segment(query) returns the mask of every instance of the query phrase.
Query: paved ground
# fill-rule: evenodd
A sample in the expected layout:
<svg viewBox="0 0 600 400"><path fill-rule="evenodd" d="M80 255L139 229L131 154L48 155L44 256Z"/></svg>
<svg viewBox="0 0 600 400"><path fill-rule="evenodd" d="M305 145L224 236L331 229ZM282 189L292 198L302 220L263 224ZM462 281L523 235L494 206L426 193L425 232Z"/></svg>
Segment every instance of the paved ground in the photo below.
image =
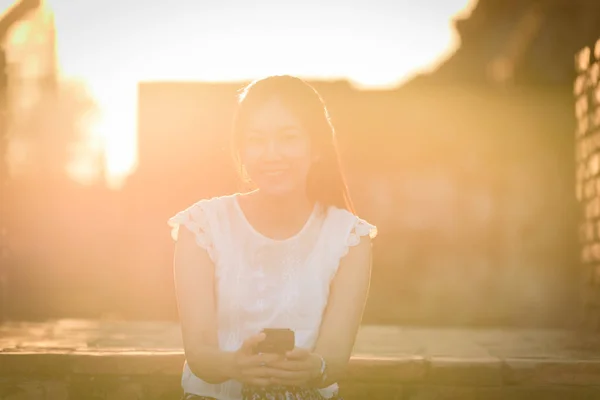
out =
<svg viewBox="0 0 600 400"><path fill-rule="evenodd" d="M509 359L516 358L566 360L600 360L600 335L586 334L563 331L541 330L465 329L434 329L407 327L367 326L361 328L354 352L357 356L392 357L415 355L426 357L477 358L492 358ZM0 325L0 352L41 352L66 350L119 352L124 351L180 351L182 347L179 329L177 323L161 322L120 322L73 320L59 320L45 323L11 323Z"/></svg>

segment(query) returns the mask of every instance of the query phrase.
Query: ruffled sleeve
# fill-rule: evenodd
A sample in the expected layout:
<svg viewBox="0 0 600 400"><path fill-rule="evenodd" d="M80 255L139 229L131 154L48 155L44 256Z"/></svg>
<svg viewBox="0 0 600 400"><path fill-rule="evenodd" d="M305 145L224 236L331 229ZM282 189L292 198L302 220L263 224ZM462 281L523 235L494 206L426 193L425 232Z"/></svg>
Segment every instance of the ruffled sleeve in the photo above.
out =
<svg viewBox="0 0 600 400"><path fill-rule="evenodd" d="M176 241L178 240L179 232L182 226L184 227L194 234L196 244L207 251L211 259L216 263L216 253L214 249L214 243L205 205L203 201L201 201L184 210L179 212L168 220L168 224L171 228L171 237Z"/></svg>
<svg viewBox="0 0 600 400"><path fill-rule="evenodd" d="M351 223L350 229L346 237L346 242L341 253L342 257L348 254L349 248L358 245L360 242L362 237L368 236L373 240L377 235L377 227L353 215L353 219Z"/></svg>
<svg viewBox="0 0 600 400"><path fill-rule="evenodd" d="M372 239L376 237L378 232L375 226L353 214L348 211L340 209L330 209L328 217L328 231L326 249L328 262L327 267L323 269L326 275L326 282L330 282L336 274L342 260L349 252L350 248L356 246L361 242L361 238L369 236Z"/></svg>

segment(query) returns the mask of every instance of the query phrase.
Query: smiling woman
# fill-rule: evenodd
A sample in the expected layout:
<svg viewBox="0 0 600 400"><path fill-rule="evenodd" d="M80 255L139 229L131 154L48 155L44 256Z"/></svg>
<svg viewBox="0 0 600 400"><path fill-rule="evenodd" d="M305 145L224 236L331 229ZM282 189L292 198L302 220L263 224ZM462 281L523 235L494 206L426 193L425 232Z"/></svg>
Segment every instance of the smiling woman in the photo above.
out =
<svg viewBox="0 0 600 400"><path fill-rule="evenodd" d="M370 281L371 261L371 239L376 236L376 228L354 214L338 158L335 135L324 104L318 93L301 79L290 76L271 76L249 84L241 94L233 131L233 147L245 175L257 188L251 192L201 200L169 219L177 243L174 260L175 279L186 360L182 381L186 399L209 398L221 400L286 399L312 400L322 398L339 399L338 382L346 368L361 319ZM284 333L291 343L291 349L279 350L273 332Z"/></svg>

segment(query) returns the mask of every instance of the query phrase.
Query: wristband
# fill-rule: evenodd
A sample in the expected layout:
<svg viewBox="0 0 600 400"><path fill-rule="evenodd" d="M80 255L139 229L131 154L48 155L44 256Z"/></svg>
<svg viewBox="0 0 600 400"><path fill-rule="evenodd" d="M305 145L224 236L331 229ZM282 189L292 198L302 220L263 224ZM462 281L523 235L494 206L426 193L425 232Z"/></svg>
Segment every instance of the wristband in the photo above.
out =
<svg viewBox="0 0 600 400"><path fill-rule="evenodd" d="M312 380L312 384L318 387L322 386L325 382L327 379L327 364L325 360L321 355L317 354L316 354L320 359L321 364L320 369L318 375L314 378Z"/></svg>

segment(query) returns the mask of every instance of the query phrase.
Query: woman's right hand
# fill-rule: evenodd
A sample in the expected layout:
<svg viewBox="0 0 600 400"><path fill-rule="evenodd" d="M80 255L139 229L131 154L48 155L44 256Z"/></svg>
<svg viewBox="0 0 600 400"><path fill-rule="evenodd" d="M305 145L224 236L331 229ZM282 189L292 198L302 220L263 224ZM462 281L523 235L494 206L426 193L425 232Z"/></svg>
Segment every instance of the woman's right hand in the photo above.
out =
<svg viewBox="0 0 600 400"><path fill-rule="evenodd" d="M265 387L271 384L271 378L267 373L269 368L264 368L270 363L280 360L283 356L276 354L267 354L265 353L255 354L254 349L259 343L265 339L265 334L261 333L250 337L244 341L240 349L235 352L233 357L235 374L234 379L251 386Z"/></svg>

